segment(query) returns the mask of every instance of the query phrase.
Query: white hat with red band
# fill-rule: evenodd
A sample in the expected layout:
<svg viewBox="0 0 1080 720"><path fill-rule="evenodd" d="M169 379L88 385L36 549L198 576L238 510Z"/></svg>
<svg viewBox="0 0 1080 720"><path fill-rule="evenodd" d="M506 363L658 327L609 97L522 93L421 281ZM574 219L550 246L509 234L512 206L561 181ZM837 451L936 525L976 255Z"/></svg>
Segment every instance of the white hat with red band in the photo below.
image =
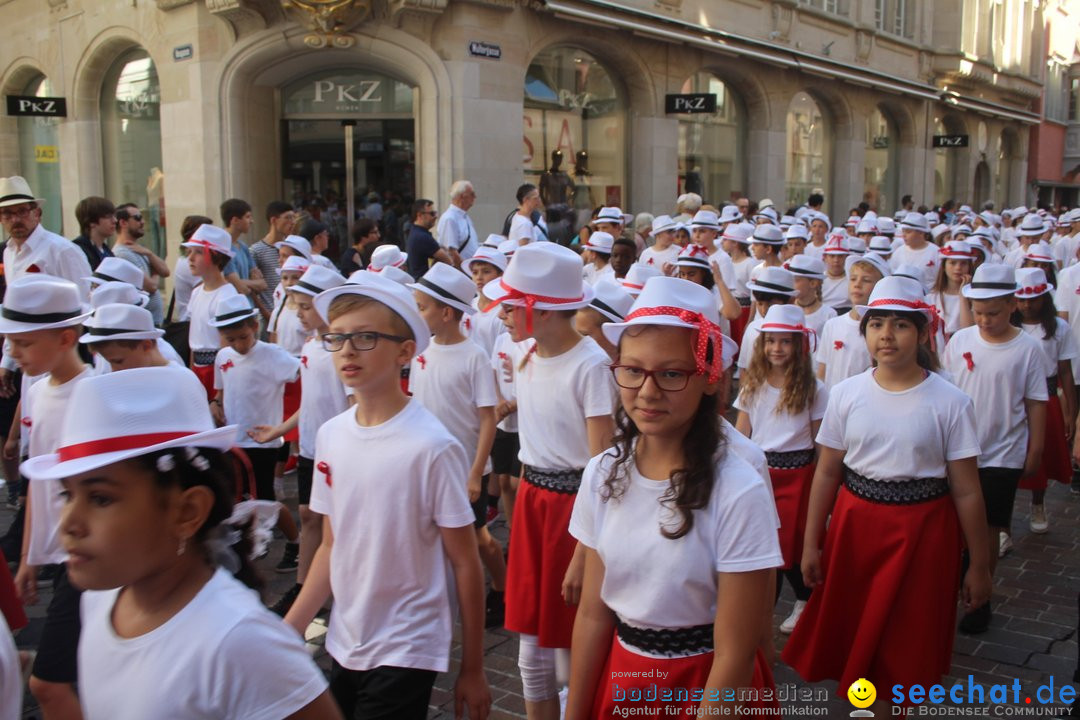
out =
<svg viewBox="0 0 1080 720"><path fill-rule="evenodd" d="M642 264L641 262L632 264L622 281L622 286L631 296L635 297L639 295L648 280L662 275L661 271L654 266Z"/></svg>
<svg viewBox="0 0 1080 720"><path fill-rule="evenodd" d="M988 299L1014 295L1017 289L1015 270L1012 266L1001 263L983 263L976 270L971 283L961 288L962 296L974 300Z"/></svg>
<svg viewBox="0 0 1080 720"><path fill-rule="evenodd" d="M431 332L420 313L411 290L379 273L367 273L355 272L346 282L323 292L316 296L313 303L316 311L325 322L329 323L328 311L334 300L345 295L357 295L371 298L384 305L403 319L409 327L416 345L415 354L420 355L429 345Z"/></svg>
<svg viewBox="0 0 1080 720"><path fill-rule="evenodd" d="M806 314L798 305L787 305L774 305L769 308L758 328L761 333L802 333L807 339L807 348L816 349L817 339L817 334L814 329L805 325ZM809 342L811 336L815 339L811 346Z"/></svg>
<svg viewBox="0 0 1080 720"><path fill-rule="evenodd" d="M471 266L473 262L480 262L489 264L498 269L500 273L505 271L508 261L507 256L497 249L486 246L481 246L476 251L474 255L462 262L462 268L468 272L472 271Z"/></svg>
<svg viewBox="0 0 1080 720"><path fill-rule="evenodd" d="M738 351L738 347L733 340L722 334L719 327L719 315L714 295L711 291L698 284L678 278L662 276L650 280L632 306L624 322L603 324L602 331L607 340L617 346L624 331L631 326L653 325L686 328L698 331L693 345L699 373L712 376L713 381L728 367ZM706 365L705 356L710 339L716 342L712 367ZM718 349L720 358L716 357Z"/></svg>
<svg viewBox="0 0 1080 720"><path fill-rule="evenodd" d="M1014 271L1018 288L1015 294L1018 299L1029 299L1046 294L1054 290L1054 286L1049 284L1043 268L1021 268Z"/></svg>
<svg viewBox="0 0 1080 720"><path fill-rule="evenodd" d="M106 304L119 303L144 307L149 303L149 294L125 282L117 281L101 283L93 291L91 298L91 305L95 310Z"/></svg>
<svg viewBox="0 0 1080 720"><path fill-rule="evenodd" d="M400 267L406 263L407 259L407 254L402 252L400 248L392 244L386 244L378 247L373 251L368 268L371 272L376 272L387 266Z"/></svg>
<svg viewBox="0 0 1080 720"><path fill-rule="evenodd" d="M622 285L604 278L593 286L594 296L589 305L591 309L596 310L608 320L614 322L621 322L629 311L634 301L634 297L630 295Z"/></svg>
<svg viewBox="0 0 1080 720"><path fill-rule="evenodd" d="M280 273L290 272L303 274L310 266L308 259L298 255L292 255L285 260L280 269Z"/></svg>
<svg viewBox="0 0 1080 720"><path fill-rule="evenodd" d="M487 309L491 309L503 304L526 307L526 332L532 334L532 310L575 310L588 305L594 296L594 289L583 281L583 262L577 253L556 243L544 242L522 246L516 251L503 276L490 282L482 288L484 295L494 301Z"/></svg>
<svg viewBox="0 0 1080 720"><path fill-rule="evenodd" d="M794 287L794 276L790 271L778 266L767 266L762 269L756 278L747 283L747 288L752 292L759 292L793 297L798 294Z"/></svg>
<svg viewBox="0 0 1080 720"><path fill-rule="evenodd" d="M203 224L198 227L187 242L182 243L182 247L197 248L217 252L231 258L234 254L232 247L232 238L226 230L210 224Z"/></svg>
<svg viewBox="0 0 1080 720"><path fill-rule="evenodd" d="M104 257L92 275L86 278L92 288L106 282L122 282L132 285L138 289L142 288L145 277L141 269L132 263L117 257Z"/></svg>
<svg viewBox="0 0 1080 720"><path fill-rule="evenodd" d="M0 333L11 334L78 326L91 315L92 307L83 303L79 287L66 279L39 273L29 273L12 282L8 287L0 311Z"/></svg>
<svg viewBox="0 0 1080 720"><path fill-rule="evenodd" d="M941 248L939 253L942 258L958 260L976 260L975 255L966 241L949 241Z"/></svg>
<svg viewBox="0 0 1080 720"><path fill-rule="evenodd" d="M98 343L116 340L148 340L162 337L165 331L154 326L152 314L147 310L131 304L116 303L99 306L93 316L83 324L87 332L78 339L81 344Z"/></svg>
<svg viewBox="0 0 1080 720"><path fill-rule="evenodd" d="M827 240L822 254L833 255L849 255L848 242L848 238L843 237L836 235L831 235Z"/></svg>
<svg viewBox="0 0 1080 720"><path fill-rule="evenodd" d="M167 366L132 369L88 378L75 385L62 420L58 452L51 454L39 455L23 463L19 470L33 480L54 480L77 475L132 458L172 448L189 447L208 448L226 451L232 446L236 436L236 425L215 428L206 400L205 392L194 374L183 368Z"/></svg>
<svg viewBox="0 0 1080 720"><path fill-rule="evenodd" d="M711 266L708 254L701 245L689 244L680 251L674 264L679 267L683 267L702 268L708 271L711 270Z"/></svg>
<svg viewBox="0 0 1080 720"><path fill-rule="evenodd" d="M467 314L474 314L478 311L471 304L477 293L475 283L464 273L445 263L437 262L418 280L408 285L410 289L418 291Z"/></svg>
<svg viewBox="0 0 1080 720"><path fill-rule="evenodd" d="M607 255L611 254L614 242L614 238L611 234L601 231L595 231L589 235L588 239L581 248Z"/></svg>
<svg viewBox="0 0 1080 720"><path fill-rule="evenodd" d="M1024 252L1024 259L1029 260L1046 263L1052 263L1056 262L1053 252L1050 245L1044 241L1031 244Z"/></svg>
<svg viewBox="0 0 1080 720"><path fill-rule="evenodd" d="M925 295L921 283L910 277L898 275L894 275L883 279L876 284L869 298L867 305L859 305L854 308L861 319L869 310L881 310L899 312L919 312L925 315L928 320L933 322L937 316L935 308L925 302Z"/></svg>
<svg viewBox="0 0 1080 720"><path fill-rule="evenodd" d="M843 226L847 227L856 228L863 218L857 215L851 215L846 221Z"/></svg>
<svg viewBox="0 0 1080 720"><path fill-rule="evenodd" d="M822 260L803 254L793 256L788 262L782 266L796 276L800 276L823 280L825 276L826 268Z"/></svg>

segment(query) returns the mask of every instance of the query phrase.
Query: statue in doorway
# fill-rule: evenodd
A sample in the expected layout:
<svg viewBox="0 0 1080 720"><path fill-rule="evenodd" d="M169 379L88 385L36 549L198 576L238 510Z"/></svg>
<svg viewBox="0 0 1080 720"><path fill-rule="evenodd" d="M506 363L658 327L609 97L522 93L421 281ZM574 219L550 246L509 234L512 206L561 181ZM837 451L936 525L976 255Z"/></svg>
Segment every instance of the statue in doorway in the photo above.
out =
<svg viewBox="0 0 1080 720"><path fill-rule="evenodd" d="M573 195L573 205L577 218L576 227L580 227L589 222L594 205L591 196L588 165L588 155L586 150L576 152L574 172L575 180Z"/></svg>
<svg viewBox="0 0 1080 720"><path fill-rule="evenodd" d="M551 153L551 167L541 175L539 186L541 197L545 207L568 204L574 189L574 182L561 167L563 160L563 152L557 149Z"/></svg>

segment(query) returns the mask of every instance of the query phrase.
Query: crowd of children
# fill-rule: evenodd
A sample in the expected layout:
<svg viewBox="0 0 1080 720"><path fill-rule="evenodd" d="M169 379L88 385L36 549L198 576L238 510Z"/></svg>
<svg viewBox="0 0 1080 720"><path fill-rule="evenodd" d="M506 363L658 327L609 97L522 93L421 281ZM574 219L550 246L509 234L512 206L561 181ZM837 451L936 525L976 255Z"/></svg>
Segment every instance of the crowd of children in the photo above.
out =
<svg viewBox="0 0 1080 720"><path fill-rule="evenodd" d="M1007 218L964 208L947 224L935 212L856 216L840 227L809 206L782 216L769 205L747 216L731 205L652 221L652 244L639 254L619 208L603 208L582 247L492 235L458 266L437 262L414 281L399 247L380 246L350 278L314 259L310 243L298 235L283 238L274 308L265 315L224 278L234 243L227 231L206 223L188 229L184 244L192 277L186 358L161 338L131 265L106 258L83 286L45 273L10 282L0 312L7 356L23 371L23 399L3 450L27 477L22 549L14 579L0 574L0 701L9 701L19 662L9 633L27 623L18 604L36 601L38 567L59 566L28 683L46 718L425 718L437 674L449 671L452 636L461 644L453 701L458 715L486 718L493 700L484 671L484 628L504 628L519 635L518 670L529 720L619 717L628 696L682 718L729 699L707 689L773 687L774 629L788 637L781 656L804 680L931 685L949 671L960 596L960 632L979 634L992 625L992 585L998 557L1009 551L1016 490L1031 490L1031 532L1048 533L1047 482L1070 483L1077 408L1080 209L1055 218L1021 207ZM277 571L297 574L293 587L266 609L252 562L275 530L287 540ZM326 679L302 647L307 627L332 599L325 645L334 666ZM290 456L295 457L299 527L280 499ZM786 579L795 597L793 611L774 626L772 611ZM511 533L505 549L487 527L501 510ZM768 712L767 692L739 698ZM699 695L664 694L663 689L702 688Z"/></svg>

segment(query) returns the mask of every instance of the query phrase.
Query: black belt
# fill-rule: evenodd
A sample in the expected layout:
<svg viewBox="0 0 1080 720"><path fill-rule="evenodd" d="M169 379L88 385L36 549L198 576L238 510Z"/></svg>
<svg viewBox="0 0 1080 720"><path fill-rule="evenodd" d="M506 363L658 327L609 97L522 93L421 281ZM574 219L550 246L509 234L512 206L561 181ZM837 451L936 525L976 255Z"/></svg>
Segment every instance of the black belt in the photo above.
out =
<svg viewBox="0 0 1080 720"><path fill-rule="evenodd" d="M578 469L546 469L524 466L524 481L536 487L558 493L565 494L574 494L578 492L584 470Z"/></svg>
<svg viewBox="0 0 1080 720"><path fill-rule="evenodd" d="M778 469L790 469L803 467L811 464L814 460L814 449L803 450L784 452L765 452L768 467Z"/></svg>
<svg viewBox="0 0 1080 720"><path fill-rule="evenodd" d="M752 297L735 297L741 307L749 307L752 302Z"/></svg>
<svg viewBox="0 0 1080 720"><path fill-rule="evenodd" d="M194 364L202 366L213 365L216 358L217 350L193 350L192 353Z"/></svg>
<svg viewBox="0 0 1080 720"><path fill-rule="evenodd" d="M1055 375L1047 378L1047 388L1049 396L1052 397L1056 395L1058 390L1058 376Z"/></svg>
<svg viewBox="0 0 1080 720"><path fill-rule="evenodd" d="M711 652L714 648L714 625L709 624L683 628L659 629L635 627L627 624L617 617L616 622L616 632L619 639L625 644L647 653L669 657L678 657Z"/></svg>
<svg viewBox="0 0 1080 720"><path fill-rule="evenodd" d="M949 494L948 480L944 478L923 478L895 481L882 481L865 478L844 465L844 485L850 492L863 499L874 503L894 505L910 505L936 500Z"/></svg>

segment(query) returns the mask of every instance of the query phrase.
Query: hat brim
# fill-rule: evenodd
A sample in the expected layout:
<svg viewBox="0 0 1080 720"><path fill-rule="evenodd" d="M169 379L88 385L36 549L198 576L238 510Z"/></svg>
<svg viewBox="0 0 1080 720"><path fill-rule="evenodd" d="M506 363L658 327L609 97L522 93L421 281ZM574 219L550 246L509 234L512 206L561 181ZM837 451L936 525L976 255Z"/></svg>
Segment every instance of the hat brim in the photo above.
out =
<svg viewBox="0 0 1080 720"><path fill-rule="evenodd" d="M676 230L678 227L678 223L670 223L670 224L663 226L659 228L651 229L648 236L655 236L660 233L672 231Z"/></svg>
<svg viewBox="0 0 1080 720"><path fill-rule="evenodd" d="M85 333L79 338L79 342L83 344L88 344L109 342L117 340L154 340L164 337L165 331L161 329L141 331L103 335L94 335L90 333Z"/></svg>
<svg viewBox="0 0 1080 720"><path fill-rule="evenodd" d="M718 224L700 223L696 223L692 222L688 225L691 230L700 228L705 229L713 230L717 232L722 232L722 227Z"/></svg>
<svg viewBox="0 0 1080 720"><path fill-rule="evenodd" d="M232 259L236 254L230 249L226 250L226 249L215 247L208 247L207 245L200 242L187 242L181 243L181 247L196 248L202 250L208 250L222 254Z"/></svg>
<svg viewBox="0 0 1080 720"><path fill-rule="evenodd" d="M357 295L370 298L385 305L394 312L400 315L409 327L416 345L415 355L421 354L428 346L430 342L431 332L426 323L414 307L413 312L399 313L397 309L400 299L384 291L380 288L352 283L346 283L324 291L315 296L313 304L316 311L323 320L329 324L328 311L334 300L343 295Z"/></svg>
<svg viewBox="0 0 1080 720"><path fill-rule="evenodd" d="M915 313L916 312L923 314L929 321L931 318L931 312L926 309L914 309L907 306L896 304L887 304L874 307L866 305L858 305L853 308L861 319L870 310L881 310L893 312Z"/></svg>
<svg viewBox="0 0 1080 720"><path fill-rule="evenodd" d="M587 307L599 313L608 320L614 323L620 323L625 319L617 315L594 304L591 304Z"/></svg>
<svg viewBox="0 0 1080 720"><path fill-rule="evenodd" d="M765 293L780 295L790 297L795 297L799 292L795 290L785 291L767 287L760 286L751 282L746 284L747 290Z"/></svg>
<svg viewBox="0 0 1080 720"><path fill-rule="evenodd" d="M240 323L251 318L256 317L259 313L258 309L252 308L250 312L244 315L231 317L223 320L219 320L215 319L208 322L209 325L216 328L226 327Z"/></svg>
<svg viewBox="0 0 1080 720"><path fill-rule="evenodd" d="M613 248L605 248L594 246L587 242L581 246L583 250L588 250L602 254L607 255L612 254Z"/></svg>
<svg viewBox="0 0 1080 720"><path fill-rule="evenodd" d="M625 322L604 323L601 328L604 337L611 343L617 347L622 335L627 328L634 326L659 326L687 328L693 330L695 326L685 322L676 317L668 315L656 315L652 316L641 316ZM725 371L730 366L738 352L739 348L735 341L726 335L721 335L722 341L722 359Z"/></svg>
<svg viewBox="0 0 1080 720"><path fill-rule="evenodd" d="M595 293L592 287L586 283L583 283L582 298L570 302L556 303L537 301L533 304L534 310L575 310L588 306L595 297ZM501 284L500 279L495 279L485 285L482 292L489 300L499 300L501 304L506 304L516 306L523 306L527 303L522 299L505 299L506 291Z"/></svg>
<svg viewBox="0 0 1080 720"><path fill-rule="evenodd" d="M94 314L92 308L87 305L82 305L82 314L66 320L52 323L28 323L10 320L0 317L0 334L14 334L79 326Z"/></svg>
<svg viewBox="0 0 1080 720"><path fill-rule="evenodd" d="M444 304L470 315L475 314L478 310L470 304L463 303L459 300L446 298L427 287L416 283L407 283L406 287L423 293Z"/></svg>
<svg viewBox="0 0 1080 720"><path fill-rule="evenodd" d="M1019 289L1016 295L1018 300L1026 300L1052 293L1055 289L1054 285L1047 283L1044 290L1038 293L1019 295Z"/></svg>
<svg viewBox="0 0 1080 720"><path fill-rule="evenodd" d="M32 198L28 197L26 198L13 198L0 202L0 207L7 207L24 204L33 203L40 205L46 204L46 198Z"/></svg>
<svg viewBox="0 0 1080 720"><path fill-rule="evenodd" d="M961 292L963 296L968 299L974 300L1013 296L1019 287L1010 290L990 288L972 288L970 284L962 287Z"/></svg>
<svg viewBox="0 0 1080 720"><path fill-rule="evenodd" d="M926 233L930 233L931 231L929 227L925 228L904 223L900 223L898 227L902 230L914 230Z"/></svg>
<svg viewBox="0 0 1080 720"><path fill-rule="evenodd" d="M200 447L228 451L234 444L238 425L230 425L149 446L93 455L62 462L56 453L37 456L26 461L20 467L20 471L33 481L42 480L54 480L74 476L129 459L172 448L185 447Z"/></svg>
<svg viewBox="0 0 1080 720"><path fill-rule="evenodd" d="M462 267L469 270L471 273L471 267L473 263L479 262L488 264L497 269L502 273L505 272L507 265L505 258L501 265L494 261L490 258L481 256L480 257L474 256L467 259L462 262Z"/></svg>

